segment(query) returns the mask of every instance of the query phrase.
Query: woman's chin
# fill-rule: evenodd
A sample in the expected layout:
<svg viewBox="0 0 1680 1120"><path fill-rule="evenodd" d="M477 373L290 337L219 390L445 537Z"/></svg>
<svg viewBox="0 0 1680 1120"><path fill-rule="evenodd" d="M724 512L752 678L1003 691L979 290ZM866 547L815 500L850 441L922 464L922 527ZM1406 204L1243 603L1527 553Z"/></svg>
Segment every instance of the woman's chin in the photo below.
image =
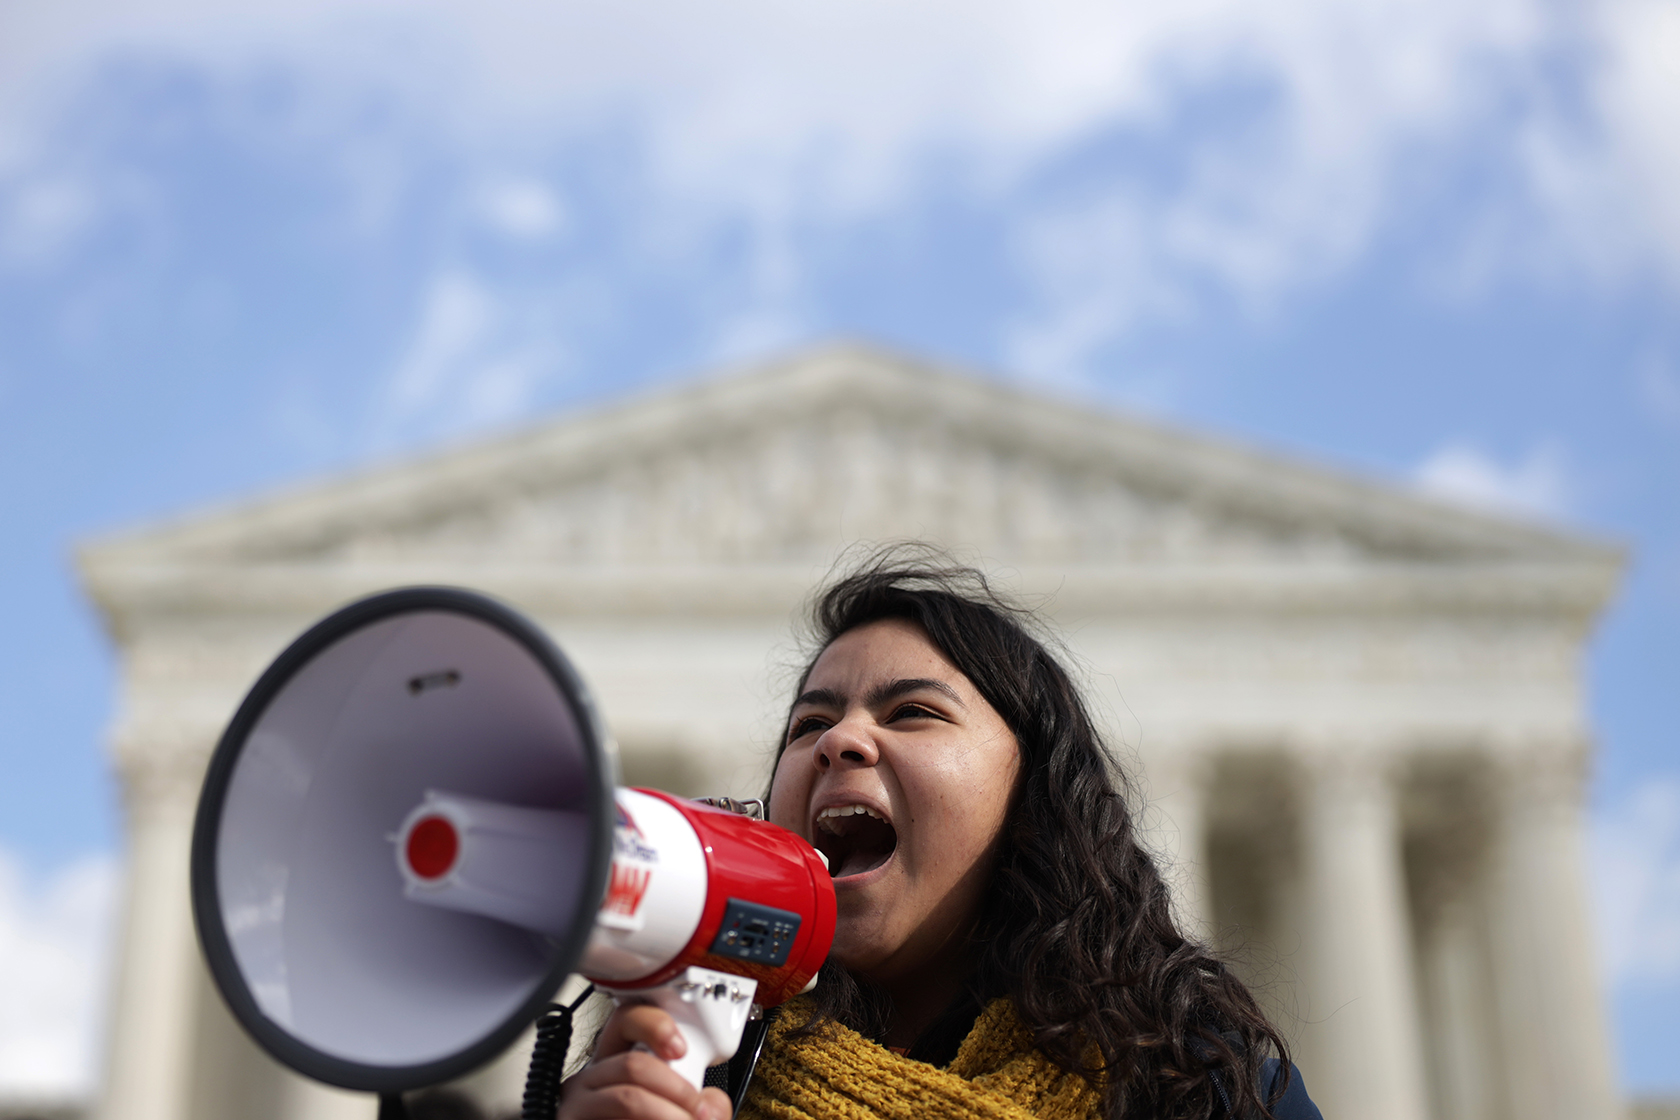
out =
<svg viewBox="0 0 1680 1120"><path fill-rule="evenodd" d="M890 955L896 940L893 935L894 918L902 918L902 891L896 891L891 880L896 862L890 855L887 860L867 870L835 879L837 910L837 927L831 956L853 972L866 972Z"/></svg>
<svg viewBox="0 0 1680 1120"><path fill-rule="evenodd" d="M829 960L837 963L856 976L869 979L891 958L893 948L891 931L879 927L878 923L870 922L859 927L847 928L848 924L843 916L829 955Z"/></svg>

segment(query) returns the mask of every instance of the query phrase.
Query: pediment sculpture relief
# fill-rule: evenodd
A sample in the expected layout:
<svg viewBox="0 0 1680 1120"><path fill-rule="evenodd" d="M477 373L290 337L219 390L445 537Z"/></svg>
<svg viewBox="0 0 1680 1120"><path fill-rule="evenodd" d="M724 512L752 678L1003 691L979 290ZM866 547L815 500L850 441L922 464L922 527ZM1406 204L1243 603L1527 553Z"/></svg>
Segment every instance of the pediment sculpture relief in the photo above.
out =
<svg viewBox="0 0 1680 1120"><path fill-rule="evenodd" d="M823 562L844 541L918 536L972 548L1007 563L1249 563L1270 559L1346 561L1366 550L1327 525L1291 524L1174 490L1171 479L1129 479L1113 462L1055 456L1037 448L978 441L958 429L930 430L886 420L869 425L811 422L794 429L745 433L675 445L598 464L557 465L544 479L484 480L477 492L395 520L365 519L276 548L274 542L247 541L245 553L309 562L368 562L425 558L562 565Z"/></svg>

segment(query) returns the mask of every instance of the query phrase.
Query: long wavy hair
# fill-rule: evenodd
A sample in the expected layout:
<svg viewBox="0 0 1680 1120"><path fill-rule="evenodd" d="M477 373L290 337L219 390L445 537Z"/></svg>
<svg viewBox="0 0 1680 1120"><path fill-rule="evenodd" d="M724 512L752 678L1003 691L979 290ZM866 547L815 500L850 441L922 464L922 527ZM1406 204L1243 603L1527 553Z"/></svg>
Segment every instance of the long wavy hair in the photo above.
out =
<svg viewBox="0 0 1680 1120"><path fill-rule="evenodd" d="M1130 783L1097 732L1080 691L1040 633L1038 618L997 592L982 573L927 545L892 545L870 554L814 596L808 620L813 651L794 692L799 696L820 652L843 633L882 619L913 620L968 678L1017 736L1021 762L1019 782L1000 842L995 869L969 940L978 962L969 986L977 1002L1006 994L1040 1049L1060 1066L1103 1086L1107 1120L1268 1120L1284 1081L1262 1096L1260 1064L1274 1053L1288 1067L1285 1042L1245 987L1210 948L1181 932L1171 913L1169 891L1154 861L1139 843L1129 805ZM835 1020L877 1040L884 1036L891 1006L885 994L831 961L813 993L817 1011L802 1034Z"/></svg>

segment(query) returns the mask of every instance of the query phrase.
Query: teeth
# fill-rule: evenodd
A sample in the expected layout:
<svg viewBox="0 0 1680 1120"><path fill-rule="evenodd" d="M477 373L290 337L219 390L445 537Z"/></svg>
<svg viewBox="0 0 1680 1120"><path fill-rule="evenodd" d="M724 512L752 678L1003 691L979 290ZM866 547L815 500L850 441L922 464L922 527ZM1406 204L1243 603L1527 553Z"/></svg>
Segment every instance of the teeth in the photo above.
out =
<svg viewBox="0 0 1680 1120"><path fill-rule="evenodd" d="M851 815L864 814L879 820L885 820L884 816L860 804L854 804L827 808L819 812L817 816L818 820L843 817Z"/></svg>

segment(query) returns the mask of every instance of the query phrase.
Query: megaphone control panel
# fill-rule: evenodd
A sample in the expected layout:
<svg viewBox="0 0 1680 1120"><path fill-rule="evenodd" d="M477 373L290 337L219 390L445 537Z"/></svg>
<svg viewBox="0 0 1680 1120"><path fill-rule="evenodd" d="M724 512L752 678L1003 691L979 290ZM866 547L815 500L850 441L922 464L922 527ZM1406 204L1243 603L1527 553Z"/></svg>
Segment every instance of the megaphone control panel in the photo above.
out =
<svg viewBox="0 0 1680 1120"><path fill-rule="evenodd" d="M738 899L731 898L724 914L720 930L710 949L712 954L738 960L777 966L785 963L802 923L802 917L797 913Z"/></svg>

